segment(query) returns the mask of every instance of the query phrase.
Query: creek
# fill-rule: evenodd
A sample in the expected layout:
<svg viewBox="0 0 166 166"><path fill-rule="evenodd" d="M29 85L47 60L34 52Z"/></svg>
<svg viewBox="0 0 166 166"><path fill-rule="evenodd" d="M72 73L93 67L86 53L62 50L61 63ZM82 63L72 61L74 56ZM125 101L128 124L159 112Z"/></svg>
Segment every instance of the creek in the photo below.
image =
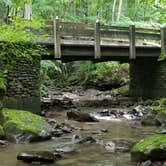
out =
<svg viewBox="0 0 166 166"><path fill-rule="evenodd" d="M124 119L122 120L118 119L110 120L100 120L100 122L95 123L79 122L75 121L67 120L66 113L68 111L62 110L64 111L59 111L55 113L55 119L59 122L64 122L71 125L82 129L80 130L75 130L74 132L66 134L58 138L57 137L49 141L27 144L11 144L5 148L0 149L0 166L28 166L31 164L27 164L20 161L17 161L16 157L19 152L29 150L46 150L53 151L58 147L62 147L66 146L74 149L75 152L71 154L66 154L63 159L62 158L49 166L133 166L137 163L132 163L130 159L130 152L121 150L114 152L109 151L109 149L105 148L103 145L110 141L118 142L116 143L120 150L122 148L128 144L131 144L131 142L135 142L140 139L154 132L157 129L154 127L145 127L141 126L140 122L135 120L128 120ZM98 140L99 144L72 144L72 139L73 135L90 136ZM95 108L89 107L91 108L83 108L83 112L98 112L107 108ZM106 132L98 132L102 130L100 129L104 129L109 130ZM43 164L43 166L47 166L48 164ZM38 165L37 163L32 165Z"/></svg>

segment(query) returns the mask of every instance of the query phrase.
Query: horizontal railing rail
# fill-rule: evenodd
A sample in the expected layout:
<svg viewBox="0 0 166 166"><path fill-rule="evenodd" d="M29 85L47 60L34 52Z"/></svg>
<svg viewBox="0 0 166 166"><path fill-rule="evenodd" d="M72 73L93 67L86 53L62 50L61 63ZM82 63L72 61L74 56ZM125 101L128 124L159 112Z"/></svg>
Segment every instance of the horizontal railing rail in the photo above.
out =
<svg viewBox="0 0 166 166"><path fill-rule="evenodd" d="M135 59L136 57L136 48L137 46L152 47L161 47L161 53L162 53L166 52L166 28L164 27L160 29L144 28L138 28L133 25L126 27L105 25L101 25L99 21L98 21L94 24L75 23L71 22L62 22L57 18L53 21L46 21L45 23L46 27L45 25L37 34L39 36L44 34L48 41L49 40L54 43L55 50L54 52L56 60L61 58L61 45L66 43L67 44L73 44L94 45L94 54L96 59L101 58L101 49L102 45L120 45L125 45L129 47L129 58L131 59Z"/></svg>

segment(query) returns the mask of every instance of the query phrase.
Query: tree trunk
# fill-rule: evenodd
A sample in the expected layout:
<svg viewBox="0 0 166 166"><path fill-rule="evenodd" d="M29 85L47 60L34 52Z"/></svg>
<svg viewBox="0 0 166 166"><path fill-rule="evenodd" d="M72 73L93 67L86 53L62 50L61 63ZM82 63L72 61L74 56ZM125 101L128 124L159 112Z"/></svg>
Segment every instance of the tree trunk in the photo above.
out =
<svg viewBox="0 0 166 166"><path fill-rule="evenodd" d="M121 16L122 10L123 0L121 0L119 1L119 5L118 12L117 21L119 21Z"/></svg>
<svg viewBox="0 0 166 166"><path fill-rule="evenodd" d="M32 18L32 5L30 4L25 4L25 11L24 18L28 20L31 20Z"/></svg>
<svg viewBox="0 0 166 166"><path fill-rule="evenodd" d="M114 0L112 11L112 22L115 22L115 14L116 4L117 0Z"/></svg>

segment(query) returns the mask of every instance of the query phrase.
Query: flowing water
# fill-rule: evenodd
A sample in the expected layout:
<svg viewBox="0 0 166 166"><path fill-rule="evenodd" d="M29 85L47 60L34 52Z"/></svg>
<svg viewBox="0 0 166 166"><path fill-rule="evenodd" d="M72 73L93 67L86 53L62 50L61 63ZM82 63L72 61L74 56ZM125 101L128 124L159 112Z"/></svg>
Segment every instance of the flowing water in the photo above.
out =
<svg viewBox="0 0 166 166"><path fill-rule="evenodd" d="M154 132L156 128L154 127L142 127L137 121L119 120L113 121L109 121L103 120L97 123L83 123L72 121L68 121L66 118L66 111L56 113L56 118L60 122L70 123L74 126L79 127L85 130L78 130L73 133L64 135L62 137L54 139L49 141L24 145L25 144L14 145L16 144L10 144L8 147L0 149L0 166L26 166L30 165L17 160L16 157L18 152L28 150L54 150L57 146L68 145L73 147L76 151L75 153L65 156L65 158L55 162L54 164L51 164L51 166L133 166L137 164L130 161L130 152L119 152L113 153L107 150L101 145L106 143L112 140L124 140L127 142L134 142L145 136ZM72 146L72 136L75 134L86 136L90 135L98 139L101 144L74 144ZM108 133L96 134L92 134L92 131L97 131L101 129L108 129ZM102 109L96 109L88 108L85 110L93 112L101 110ZM50 164L43 164L43 166L46 166Z"/></svg>

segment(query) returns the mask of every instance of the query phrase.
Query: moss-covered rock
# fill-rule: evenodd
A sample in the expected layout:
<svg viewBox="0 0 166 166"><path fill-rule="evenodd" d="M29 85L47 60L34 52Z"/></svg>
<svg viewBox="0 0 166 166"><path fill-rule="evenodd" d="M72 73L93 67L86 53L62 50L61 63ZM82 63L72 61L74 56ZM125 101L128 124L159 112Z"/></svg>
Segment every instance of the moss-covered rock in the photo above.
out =
<svg viewBox="0 0 166 166"><path fill-rule="evenodd" d="M7 109L3 109L2 111L2 115L1 116L0 121L3 126L5 134L5 136L9 141L17 143L24 143L41 140L50 138L51 128L51 126L46 122L44 118L26 111L18 110Z"/></svg>
<svg viewBox="0 0 166 166"><path fill-rule="evenodd" d="M157 135L150 136L146 138L141 140L141 141L134 145L132 149L131 150L131 157L132 161L139 161L152 160L166 160L166 135L164 134L155 134Z"/></svg>
<svg viewBox="0 0 166 166"><path fill-rule="evenodd" d="M130 86L127 85L123 86L119 88L112 90L112 94L115 95L128 96L129 96L129 87Z"/></svg>
<svg viewBox="0 0 166 166"><path fill-rule="evenodd" d="M0 139L4 138L4 131L2 126L0 124Z"/></svg>
<svg viewBox="0 0 166 166"><path fill-rule="evenodd" d="M161 122L159 123L166 124L166 107L162 107L158 106L156 107L154 107L154 109L157 113L157 117L156 115L157 119Z"/></svg>

